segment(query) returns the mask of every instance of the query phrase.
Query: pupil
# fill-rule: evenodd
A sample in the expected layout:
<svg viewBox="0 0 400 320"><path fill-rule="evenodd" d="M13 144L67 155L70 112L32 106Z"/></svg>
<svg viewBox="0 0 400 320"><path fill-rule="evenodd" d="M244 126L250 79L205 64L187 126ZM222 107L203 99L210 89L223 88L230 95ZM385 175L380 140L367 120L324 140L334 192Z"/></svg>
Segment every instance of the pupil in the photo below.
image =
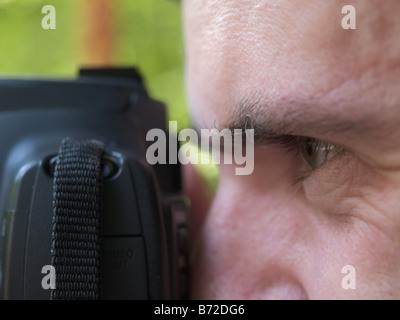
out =
<svg viewBox="0 0 400 320"><path fill-rule="evenodd" d="M313 143L312 141L308 141L306 145L306 153L310 156L312 155L313 151Z"/></svg>

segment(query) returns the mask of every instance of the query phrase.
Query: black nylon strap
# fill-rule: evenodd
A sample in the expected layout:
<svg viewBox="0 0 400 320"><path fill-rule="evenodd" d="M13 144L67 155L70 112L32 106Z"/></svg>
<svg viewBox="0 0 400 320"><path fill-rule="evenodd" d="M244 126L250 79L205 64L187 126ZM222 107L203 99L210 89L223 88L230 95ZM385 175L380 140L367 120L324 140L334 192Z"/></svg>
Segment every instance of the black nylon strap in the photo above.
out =
<svg viewBox="0 0 400 320"><path fill-rule="evenodd" d="M78 141L67 138L62 141L58 158L55 164L53 190L53 224L51 261L56 273L56 287L51 292L50 299L55 300L91 300L100 298L100 217L102 205L102 179L101 159L105 148L102 143L94 140Z"/></svg>

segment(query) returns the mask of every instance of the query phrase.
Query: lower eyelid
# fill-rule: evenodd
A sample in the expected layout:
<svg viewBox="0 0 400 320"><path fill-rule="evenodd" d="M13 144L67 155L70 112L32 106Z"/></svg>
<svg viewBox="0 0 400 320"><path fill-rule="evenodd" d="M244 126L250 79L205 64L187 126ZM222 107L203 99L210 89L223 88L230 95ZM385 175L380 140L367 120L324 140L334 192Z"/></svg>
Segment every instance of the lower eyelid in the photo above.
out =
<svg viewBox="0 0 400 320"><path fill-rule="evenodd" d="M334 146L333 150L328 152L327 159L326 161L330 161L329 160L337 155L340 155L343 151L344 153L344 149L342 147L338 146Z"/></svg>
<svg viewBox="0 0 400 320"><path fill-rule="evenodd" d="M291 183L291 188L296 190L300 188L301 188L303 182L310 176L312 171L308 171L310 172L302 172L294 176L293 177Z"/></svg>
<svg viewBox="0 0 400 320"><path fill-rule="evenodd" d="M340 161L343 156L347 154L348 155L349 153L344 149L340 147L337 147L338 149L335 153L328 157L327 158L321 165L321 166L312 170L304 168L306 167L305 163L302 169L300 169L299 173L294 176L293 177L291 187L294 188L298 188L310 178L313 177L318 174L323 172L332 162ZM344 165L346 164L342 164L340 165Z"/></svg>
<svg viewBox="0 0 400 320"><path fill-rule="evenodd" d="M363 182L371 179L369 168L365 166L362 162L351 153L345 151L339 155L336 156L326 163L321 170L317 170L310 175L308 179L304 180L301 186L304 196L308 199L313 201L318 200L322 204L326 201L342 201L347 199L352 195L359 194L366 182Z"/></svg>

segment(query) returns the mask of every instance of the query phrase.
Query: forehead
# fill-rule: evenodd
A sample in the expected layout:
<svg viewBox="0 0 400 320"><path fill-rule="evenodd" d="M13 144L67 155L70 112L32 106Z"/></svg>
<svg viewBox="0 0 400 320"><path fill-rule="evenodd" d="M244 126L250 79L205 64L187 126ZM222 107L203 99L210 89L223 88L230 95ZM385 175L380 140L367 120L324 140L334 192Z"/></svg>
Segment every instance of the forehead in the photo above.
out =
<svg viewBox="0 0 400 320"><path fill-rule="evenodd" d="M241 101L256 96L260 107L277 117L294 112L313 111L344 114L349 117L357 115L386 114L389 119L397 109L400 98L400 42L398 38L400 31L400 1L353 1L356 12L356 30L344 30L341 25L342 17L342 7L348 3L344 1L317 1L313 0L289 1L188 0L184 1L185 38L187 57L186 65L188 93L194 119L202 126L222 125L229 122ZM387 113L380 112L384 106Z"/></svg>

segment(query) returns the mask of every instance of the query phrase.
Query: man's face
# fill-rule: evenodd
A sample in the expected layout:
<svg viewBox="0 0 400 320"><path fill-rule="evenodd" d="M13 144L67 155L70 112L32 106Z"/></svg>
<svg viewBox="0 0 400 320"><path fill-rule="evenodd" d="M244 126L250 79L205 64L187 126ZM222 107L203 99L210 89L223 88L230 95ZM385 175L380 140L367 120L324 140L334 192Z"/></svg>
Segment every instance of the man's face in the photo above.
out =
<svg viewBox="0 0 400 320"><path fill-rule="evenodd" d="M187 61L187 90L194 122L200 128L232 128L243 123L244 116L248 118L255 130L255 159L254 172L248 176L235 175L234 165L221 165L220 183L211 207L204 220L193 262L192 298L253 299L295 299L400 298L400 19L400 1L350 1L356 10L356 30L343 30L342 25L342 7L350 3L344 1L184 0L184 18ZM342 273L342 268L349 265L353 267L355 289L346 289L347 273ZM332 151L331 156L325 156L324 149Z"/></svg>

